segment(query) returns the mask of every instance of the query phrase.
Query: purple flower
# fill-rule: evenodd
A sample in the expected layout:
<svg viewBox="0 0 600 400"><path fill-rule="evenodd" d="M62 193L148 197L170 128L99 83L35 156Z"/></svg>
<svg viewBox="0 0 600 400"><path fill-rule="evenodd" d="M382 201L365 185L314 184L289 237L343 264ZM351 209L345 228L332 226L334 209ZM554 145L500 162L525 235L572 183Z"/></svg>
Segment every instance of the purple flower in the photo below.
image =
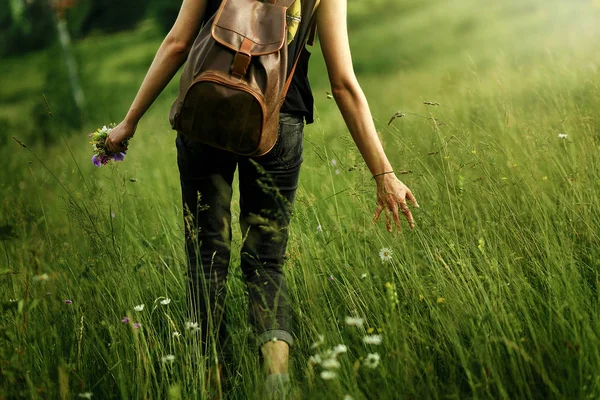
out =
<svg viewBox="0 0 600 400"><path fill-rule="evenodd" d="M127 317L125 317L120 321L123 323L128 324L130 321L131 320Z"/></svg>
<svg viewBox="0 0 600 400"><path fill-rule="evenodd" d="M110 157L108 155L104 154L103 154L99 156L99 160L102 165L106 165L110 161Z"/></svg>
<svg viewBox="0 0 600 400"><path fill-rule="evenodd" d="M141 326L141 324L137 322L133 324L133 328L135 329L139 329Z"/></svg>
<svg viewBox="0 0 600 400"><path fill-rule="evenodd" d="M64 300L64 303L67 304L71 304L74 302L72 301L73 300L68 299Z"/></svg>
<svg viewBox="0 0 600 400"><path fill-rule="evenodd" d="M113 153L111 156L111 158L115 161L123 161L124 157L126 153L122 152L118 152L120 153Z"/></svg>
<svg viewBox="0 0 600 400"><path fill-rule="evenodd" d="M101 167L101 162L99 158L96 154L94 154L91 160L96 167Z"/></svg>

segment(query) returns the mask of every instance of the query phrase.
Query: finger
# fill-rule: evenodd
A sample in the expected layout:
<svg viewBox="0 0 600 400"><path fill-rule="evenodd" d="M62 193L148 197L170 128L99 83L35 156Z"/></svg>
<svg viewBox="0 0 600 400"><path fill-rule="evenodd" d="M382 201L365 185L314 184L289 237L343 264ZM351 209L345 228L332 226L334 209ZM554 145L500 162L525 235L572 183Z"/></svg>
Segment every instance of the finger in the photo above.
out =
<svg viewBox="0 0 600 400"><path fill-rule="evenodd" d="M408 222L411 229L415 227L414 219L410 210L406 202L405 201L400 203L400 207Z"/></svg>
<svg viewBox="0 0 600 400"><path fill-rule="evenodd" d="M377 207L377 208L374 215L374 222L375 224L378 220L383 209L383 208L380 203Z"/></svg>
<svg viewBox="0 0 600 400"><path fill-rule="evenodd" d="M385 207L385 209L386 227L388 231L388 232L392 232L392 231L391 212L389 208L390 207Z"/></svg>
<svg viewBox="0 0 600 400"><path fill-rule="evenodd" d="M414 206L418 208L420 207L416 199L416 198L410 190L407 190L406 197L407 198L409 199Z"/></svg>
<svg viewBox="0 0 600 400"><path fill-rule="evenodd" d="M398 204L396 201L391 201L390 204L393 216L394 221L399 232L403 228L401 227L401 223L399 215Z"/></svg>

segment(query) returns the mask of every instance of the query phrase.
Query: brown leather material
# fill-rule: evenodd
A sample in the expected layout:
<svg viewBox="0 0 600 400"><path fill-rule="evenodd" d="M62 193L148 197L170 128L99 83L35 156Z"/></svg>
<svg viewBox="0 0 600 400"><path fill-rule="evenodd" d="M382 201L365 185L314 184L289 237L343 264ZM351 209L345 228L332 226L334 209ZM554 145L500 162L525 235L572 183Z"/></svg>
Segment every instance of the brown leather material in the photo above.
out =
<svg viewBox="0 0 600 400"><path fill-rule="evenodd" d="M286 9L295 0L280 0L277 4L255 0L223 0L219 9L197 36L182 72L178 97L171 109L170 120L172 127L191 139L241 155L260 156L271 150L278 138L279 112L285 98L297 62L297 58L288 77Z"/></svg>

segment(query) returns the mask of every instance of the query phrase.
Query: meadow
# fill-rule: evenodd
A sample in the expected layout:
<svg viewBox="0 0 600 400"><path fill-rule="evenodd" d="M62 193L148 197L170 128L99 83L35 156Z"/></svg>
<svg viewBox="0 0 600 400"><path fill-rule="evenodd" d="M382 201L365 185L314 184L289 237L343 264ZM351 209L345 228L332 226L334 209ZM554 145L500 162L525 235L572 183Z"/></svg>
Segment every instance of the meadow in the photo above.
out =
<svg viewBox="0 0 600 400"><path fill-rule="evenodd" d="M375 186L331 98L325 67L317 44L312 50L310 77L316 102L317 122L306 127L303 164L285 267L294 313L296 342L291 359L294 399L600 399L600 41L600 2L588 0L505 0L486 3L474 0L349 1L349 29L355 69L371 106L378 131L396 171L417 197L421 207L413 210L417 228L393 234L371 220L376 207ZM172 82L141 122L124 162L96 169L87 133L123 117L162 38L155 24L149 19L130 31L108 35L93 34L74 44L87 104L82 129L69 129L56 122L63 104L45 85L47 70L61 70L56 49L0 60L0 371L0 399L77 399L202 399L205 374L197 332L187 328L182 212L173 132L168 123L168 108L176 96L177 80ZM236 224L239 210L237 191L232 205L234 236L228 294L229 323L236 351L231 399L260 398L261 375L258 354L248 322L245 285L238 267L241 236ZM314 356L343 343L335 379L323 379ZM364 335L380 334L381 344L364 344ZM346 325L346 317L362 318L362 326ZM379 258L383 247L391 250L391 260Z"/></svg>

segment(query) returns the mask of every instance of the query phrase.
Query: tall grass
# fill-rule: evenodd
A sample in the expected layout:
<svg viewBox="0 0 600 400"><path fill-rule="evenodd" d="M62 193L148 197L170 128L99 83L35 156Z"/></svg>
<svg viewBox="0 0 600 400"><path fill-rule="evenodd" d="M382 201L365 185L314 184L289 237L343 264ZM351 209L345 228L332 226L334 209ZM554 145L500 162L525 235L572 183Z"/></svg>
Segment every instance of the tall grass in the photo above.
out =
<svg viewBox="0 0 600 400"><path fill-rule="evenodd" d="M315 48L311 75L317 106L318 122L305 130L305 157L285 265L293 307L297 345L292 349L291 370L297 399L432 398L598 398L600 394L599 308L600 234L598 155L600 142L597 27L593 22L599 13L593 2L506 1L484 9L471 0L457 2L389 6L379 1L370 9L350 4L351 36L358 75L369 98L380 134L396 170L417 195L421 208L413 211L418 227L393 235L371 222L375 206L375 186L326 91L323 61ZM180 197L174 145L165 115L177 84L170 86L140 125L124 163L95 170L84 133L54 132L61 139L50 149L35 142L35 129L23 117L26 107L42 99L40 93L9 78L3 102L16 101L17 105L0 115L9 122L3 134L0 235L0 398L73 398L90 391L94 398L200 398L207 375L197 334L186 329L185 275ZM89 129L121 118L160 39L155 28L149 23L132 33L87 39L77 46L90 105ZM232 398L259 398L261 377L257 350L247 320L245 286L238 265L241 234L235 229L228 292L229 325L236 351ZM347 345L336 380L323 380L310 357L338 344ZM0 68L8 78L27 73L29 86L36 86L39 72L17 59L8 61ZM367 354L378 352L382 362L373 370L364 365ZM382 335L382 345L365 345L361 338L369 333ZM346 315L365 319L362 327L346 326ZM392 260L384 263L377 253L385 246L393 251ZM232 206L236 225L239 206L236 194ZM28 138L25 149L9 137ZM34 64L45 59L35 54L25 59ZM172 363L161 359L170 353L176 357ZM93 54L102 46L102 62ZM133 311L137 304L146 304L142 312ZM403 116L387 123L398 110ZM323 344L311 349L322 334Z"/></svg>

